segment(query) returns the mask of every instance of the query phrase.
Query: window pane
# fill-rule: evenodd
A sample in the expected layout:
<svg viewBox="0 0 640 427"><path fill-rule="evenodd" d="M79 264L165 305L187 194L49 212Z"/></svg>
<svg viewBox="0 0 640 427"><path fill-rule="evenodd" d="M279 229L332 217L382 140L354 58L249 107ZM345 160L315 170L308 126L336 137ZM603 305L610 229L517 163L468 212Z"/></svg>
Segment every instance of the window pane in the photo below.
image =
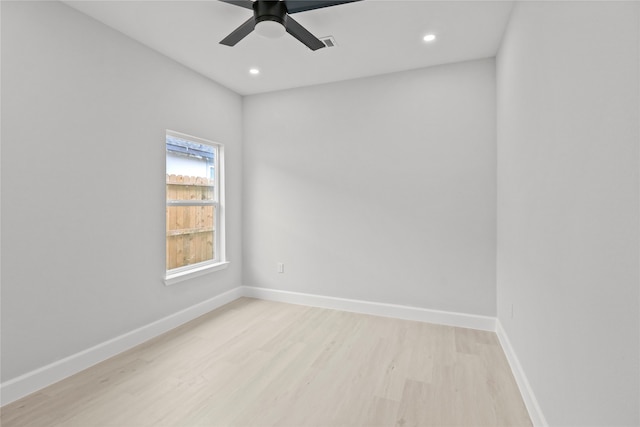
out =
<svg viewBox="0 0 640 427"><path fill-rule="evenodd" d="M173 269L215 259L214 242L215 206L167 206L166 220L167 228L166 255L167 270Z"/></svg>
<svg viewBox="0 0 640 427"><path fill-rule="evenodd" d="M167 206L166 231L166 251L167 255L166 268L169 270L215 259L214 246L214 206ZM214 180L210 178L213 168L214 148L173 137L167 137L167 166L166 193L167 201L189 201L198 202L215 200Z"/></svg>
<svg viewBox="0 0 640 427"><path fill-rule="evenodd" d="M207 178L212 186L215 178L215 161L216 153L215 147L190 141L173 136L167 134L166 141L167 158L166 161L166 174L171 175Z"/></svg>

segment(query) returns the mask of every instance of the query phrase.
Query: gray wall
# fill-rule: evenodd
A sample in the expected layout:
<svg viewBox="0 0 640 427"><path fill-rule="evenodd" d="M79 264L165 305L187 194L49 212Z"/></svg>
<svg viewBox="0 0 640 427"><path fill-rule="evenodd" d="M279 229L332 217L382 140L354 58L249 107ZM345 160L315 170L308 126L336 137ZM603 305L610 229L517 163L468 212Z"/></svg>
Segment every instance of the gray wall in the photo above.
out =
<svg viewBox="0 0 640 427"><path fill-rule="evenodd" d="M241 284L241 97L60 3L2 2L2 11L2 327L2 381L7 380L147 324ZM228 217L227 222L228 253L231 265L228 269L165 288L164 283L164 131L168 128L226 144Z"/></svg>
<svg viewBox="0 0 640 427"><path fill-rule="evenodd" d="M495 315L495 212L496 206L495 65L493 59L482 60L268 94L244 97L245 140L244 173L244 284L268 288L485 315ZM276 262L285 262L285 274L277 274Z"/></svg>
<svg viewBox="0 0 640 427"><path fill-rule="evenodd" d="M639 217L639 35L639 4L630 2L521 2L516 5L497 60L498 113L498 316L518 355L549 424L554 425L639 425L639 417ZM513 303L513 318L509 315Z"/></svg>

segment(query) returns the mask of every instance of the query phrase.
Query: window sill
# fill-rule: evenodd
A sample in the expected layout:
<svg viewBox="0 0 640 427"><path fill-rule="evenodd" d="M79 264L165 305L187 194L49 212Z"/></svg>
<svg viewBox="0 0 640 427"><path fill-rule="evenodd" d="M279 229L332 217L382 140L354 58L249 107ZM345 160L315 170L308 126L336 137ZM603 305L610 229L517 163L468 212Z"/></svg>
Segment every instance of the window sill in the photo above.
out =
<svg viewBox="0 0 640 427"><path fill-rule="evenodd" d="M227 268L230 262L226 261L221 263L211 264L195 268L187 271L183 271L166 275L164 280L166 287L189 279L207 274Z"/></svg>

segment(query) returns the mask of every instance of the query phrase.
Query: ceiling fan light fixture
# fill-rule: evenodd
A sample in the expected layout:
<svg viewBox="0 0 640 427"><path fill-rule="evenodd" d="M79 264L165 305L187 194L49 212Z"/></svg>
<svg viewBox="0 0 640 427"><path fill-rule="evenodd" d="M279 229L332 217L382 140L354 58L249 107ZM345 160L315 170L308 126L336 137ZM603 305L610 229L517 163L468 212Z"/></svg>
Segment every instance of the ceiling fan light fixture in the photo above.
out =
<svg viewBox="0 0 640 427"><path fill-rule="evenodd" d="M303 26L290 16L290 14L359 1L361 0L234 0L220 0L220 1L244 8L253 10L253 15L223 39L219 43L228 46L234 46L248 35L254 31L267 38L276 38L288 33L313 51L326 47L325 43L316 37Z"/></svg>
<svg viewBox="0 0 640 427"><path fill-rule="evenodd" d="M257 23L255 27L255 31L260 35L267 38L273 39L281 37L286 33L285 27L280 23L274 20L264 20Z"/></svg>

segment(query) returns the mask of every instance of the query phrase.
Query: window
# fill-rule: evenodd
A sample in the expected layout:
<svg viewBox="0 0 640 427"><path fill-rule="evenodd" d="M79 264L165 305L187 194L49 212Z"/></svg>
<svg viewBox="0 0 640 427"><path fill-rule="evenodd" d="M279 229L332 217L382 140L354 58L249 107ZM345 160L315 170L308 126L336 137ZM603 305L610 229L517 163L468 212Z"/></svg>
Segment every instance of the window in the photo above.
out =
<svg viewBox="0 0 640 427"><path fill-rule="evenodd" d="M169 285L189 278L226 267L224 232L224 205L223 146L213 142L167 130L166 135L166 270L165 283Z"/></svg>

